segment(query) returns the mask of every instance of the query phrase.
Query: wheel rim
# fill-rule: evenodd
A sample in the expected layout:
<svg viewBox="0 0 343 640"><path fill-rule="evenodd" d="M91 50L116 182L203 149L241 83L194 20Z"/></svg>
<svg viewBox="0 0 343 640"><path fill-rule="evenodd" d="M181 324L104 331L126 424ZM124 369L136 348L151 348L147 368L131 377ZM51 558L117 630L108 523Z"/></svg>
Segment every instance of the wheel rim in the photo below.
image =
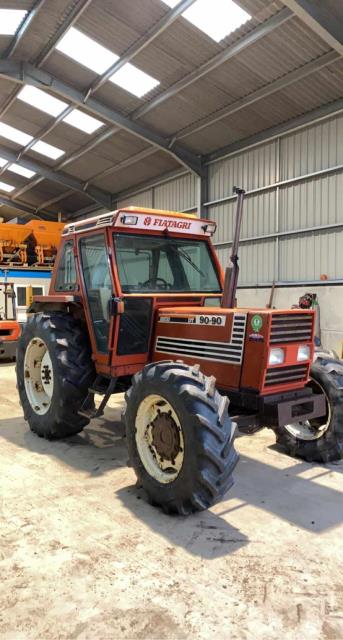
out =
<svg viewBox="0 0 343 640"><path fill-rule="evenodd" d="M137 412L135 424L136 432L135 436L137 448L141 461L149 475L159 482L165 484L173 482L178 476L182 468L184 457L184 440L182 428L178 417L171 404L162 396L155 394L146 397L140 404Z"/></svg>
<svg viewBox="0 0 343 640"><path fill-rule="evenodd" d="M33 409L38 415L45 415L50 408L54 385L53 369L49 351L44 341L37 337L31 340L26 349L24 361L24 378L26 394L30 404Z"/></svg>
<svg viewBox="0 0 343 640"><path fill-rule="evenodd" d="M312 441L317 440L323 436L329 428L331 420L331 407L326 393L323 387L316 381L312 379L310 385L315 393L323 393L326 399L327 412L323 418L301 421L285 425L285 428L291 435L300 440Z"/></svg>

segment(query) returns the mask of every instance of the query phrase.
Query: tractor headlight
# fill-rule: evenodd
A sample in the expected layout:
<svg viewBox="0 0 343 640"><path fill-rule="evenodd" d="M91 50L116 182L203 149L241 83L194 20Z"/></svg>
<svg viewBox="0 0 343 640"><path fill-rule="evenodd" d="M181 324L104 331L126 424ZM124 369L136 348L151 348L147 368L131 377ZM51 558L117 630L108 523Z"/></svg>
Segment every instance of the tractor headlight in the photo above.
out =
<svg viewBox="0 0 343 640"><path fill-rule="evenodd" d="M281 348L273 348L270 350L269 357L269 365L273 365L282 364L284 361L285 357L285 353L283 349Z"/></svg>
<svg viewBox="0 0 343 640"><path fill-rule="evenodd" d="M310 350L310 346L308 345L300 345L298 349L297 357L297 361L299 362L309 360L310 358L311 351Z"/></svg>

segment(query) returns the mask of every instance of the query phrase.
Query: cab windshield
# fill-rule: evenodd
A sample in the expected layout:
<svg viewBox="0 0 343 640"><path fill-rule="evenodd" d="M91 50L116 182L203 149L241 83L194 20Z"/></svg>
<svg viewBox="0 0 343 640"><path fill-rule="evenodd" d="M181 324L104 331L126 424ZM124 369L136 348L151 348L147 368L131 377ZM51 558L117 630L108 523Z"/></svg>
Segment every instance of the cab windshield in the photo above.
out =
<svg viewBox="0 0 343 640"><path fill-rule="evenodd" d="M166 237L154 237L130 234L115 234L114 237L119 277L123 293L133 293L137 292L154 293L163 291L174 292L191 292L218 293L222 291L208 246L206 241L190 239L191 240Z"/></svg>

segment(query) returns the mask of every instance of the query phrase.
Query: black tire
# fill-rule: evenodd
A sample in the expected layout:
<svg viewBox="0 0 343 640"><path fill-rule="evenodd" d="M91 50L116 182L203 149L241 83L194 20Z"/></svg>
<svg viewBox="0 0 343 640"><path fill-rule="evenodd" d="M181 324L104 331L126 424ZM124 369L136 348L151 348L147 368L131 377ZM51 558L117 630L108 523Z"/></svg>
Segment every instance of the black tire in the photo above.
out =
<svg viewBox="0 0 343 640"><path fill-rule="evenodd" d="M71 316L63 313L53 312L49 313L37 313L29 317L28 321L24 327L18 343L16 372L17 376L17 385L25 419L29 422L30 429L39 436L49 439L57 439L77 434L89 423L88 419L77 414L88 393L88 388L94 380L95 372L86 328ZM26 393L24 381L24 363L25 353L29 343L35 337L41 338L47 346L51 360L54 378L54 384L50 407L45 415L40 415L32 408Z"/></svg>
<svg viewBox="0 0 343 640"><path fill-rule="evenodd" d="M320 391L320 386L324 391L327 399L328 407L326 418L329 422L328 428L320 438L312 440L306 440L294 437L283 426L276 429L277 442L280 444L293 456L302 458L307 461L324 463L332 461L343 459L343 363L334 359L318 357L311 367L311 377L314 382L313 389ZM316 421L313 421L313 425L316 426Z"/></svg>
<svg viewBox="0 0 343 640"><path fill-rule="evenodd" d="M235 428L228 414L228 399L220 395L215 388L215 379L204 376L197 365L192 367L178 362L162 362L148 365L134 376L132 386L126 394L127 404L124 417L130 460L139 482L145 490L151 503L162 507L165 512L187 515L193 512L205 510L221 498L233 485L232 473L239 458L233 446L233 436ZM141 402L151 394L161 395L169 402L175 411L182 426L184 442L184 458L181 470L175 480L166 484L161 483L150 475L143 464L137 448L136 437L136 415Z"/></svg>

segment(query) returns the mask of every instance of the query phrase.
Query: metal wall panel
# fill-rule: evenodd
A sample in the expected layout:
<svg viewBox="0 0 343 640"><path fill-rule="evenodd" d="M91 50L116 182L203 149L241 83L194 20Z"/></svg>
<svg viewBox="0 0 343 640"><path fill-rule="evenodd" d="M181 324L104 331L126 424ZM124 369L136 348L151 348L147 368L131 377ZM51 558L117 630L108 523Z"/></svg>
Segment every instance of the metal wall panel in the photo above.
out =
<svg viewBox="0 0 343 640"><path fill-rule="evenodd" d="M150 207L175 211L182 211L192 209L196 209L197 205L197 188L196 177L192 174L187 174L164 183L152 187L139 193L118 201L118 206L121 207L133 205L133 206Z"/></svg>
<svg viewBox="0 0 343 640"><path fill-rule="evenodd" d="M280 180L293 178L302 175L343 164L343 113L333 118L325 120L300 130L282 138L280 142Z"/></svg>
<svg viewBox="0 0 343 640"><path fill-rule="evenodd" d="M299 236L295 236L281 239L279 244L280 258L280 280L287 282L308 281L320 280L322 276L326 276L328 280L342 279L343 271L343 230L334 231L318 232Z"/></svg>
<svg viewBox="0 0 343 640"><path fill-rule="evenodd" d="M136 206L150 208L153 206L153 195L152 188L148 190L134 195L118 201L118 208L132 206Z"/></svg>
<svg viewBox="0 0 343 640"><path fill-rule="evenodd" d="M308 228L315 226L334 224L339 222L343 222L343 173L327 175L289 185L280 189L280 231L284 231Z"/></svg>
<svg viewBox="0 0 343 640"><path fill-rule="evenodd" d="M268 241L260 241L249 244L241 244L239 251L239 264L240 268L239 285L248 285L255 286L260 283L267 283L273 280L275 268L275 242L272 240ZM224 269L229 263L230 247L218 247L217 251L221 263Z"/></svg>
<svg viewBox="0 0 343 640"><path fill-rule="evenodd" d="M235 183L249 191L245 200L241 238L250 240L241 244L241 284L262 284L274 280L289 282L320 280L321 274L326 274L329 280L342 279L343 271L341 243L343 231L343 114L332 117L246 151L211 164L209 168L210 201L208 216L219 224L214 242L219 243L220 254L223 255L223 244L232 241L235 205L231 197L231 187ZM335 225L335 229L326 228L318 232L313 227L321 227ZM262 241L257 238L270 235L271 239ZM286 232L292 232L291 236L282 236Z"/></svg>
<svg viewBox="0 0 343 640"><path fill-rule="evenodd" d="M197 199L196 195L197 191L196 178L193 174L189 174L155 187L154 190L154 208L176 211L183 211L197 206Z"/></svg>
<svg viewBox="0 0 343 640"><path fill-rule="evenodd" d="M233 156L212 164L209 167L209 199L213 200L224 197L232 193L233 186L243 187L247 190L254 189L265 185L274 183L277 179L278 147L276 140L265 144Z"/></svg>
<svg viewBox="0 0 343 640"><path fill-rule="evenodd" d="M241 234L241 238L246 238L264 235L272 233L276 231L276 191L269 191L245 198ZM217 221L217 230L214 239L214 243L231 242L233 237L236 208L236 201L232 200L223 204L209 207L209 219Z"/></svg>

